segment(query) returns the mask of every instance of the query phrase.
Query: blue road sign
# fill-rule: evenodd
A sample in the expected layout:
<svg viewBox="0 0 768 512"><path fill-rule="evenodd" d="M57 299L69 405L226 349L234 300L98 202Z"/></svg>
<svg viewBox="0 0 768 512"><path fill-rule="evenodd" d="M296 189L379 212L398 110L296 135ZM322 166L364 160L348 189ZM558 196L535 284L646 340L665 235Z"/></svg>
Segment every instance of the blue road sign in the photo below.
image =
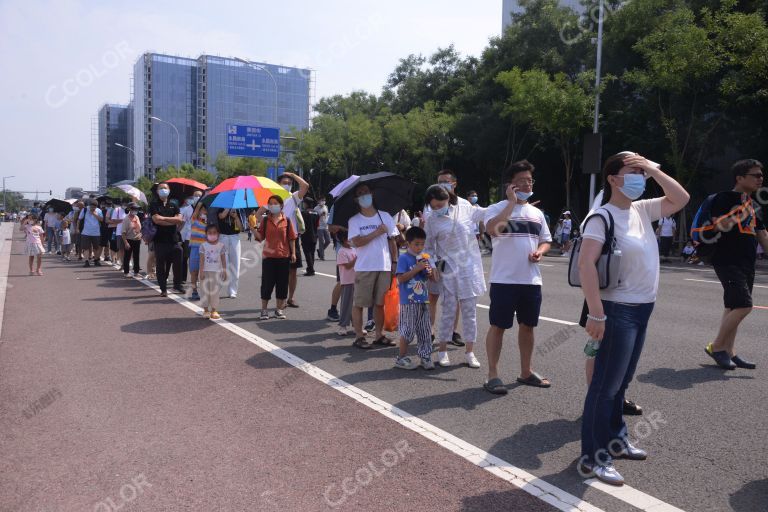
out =
<svg viewBox="0 0 768 512"><path fill-rule="evenodd" d="M271 158L278 158L280 147L280 135L279 128L273 128L241 125L227 124L227 155L233 156Z"/></svg>
<svg viewBox="0 0 768 512"><path fill-rule="evenodd" d="M276 180L277 176L284 174L285 170L285 166L279 166L275 172L275 166L269 166L267 170L267 176L269 179Z"/></svg>

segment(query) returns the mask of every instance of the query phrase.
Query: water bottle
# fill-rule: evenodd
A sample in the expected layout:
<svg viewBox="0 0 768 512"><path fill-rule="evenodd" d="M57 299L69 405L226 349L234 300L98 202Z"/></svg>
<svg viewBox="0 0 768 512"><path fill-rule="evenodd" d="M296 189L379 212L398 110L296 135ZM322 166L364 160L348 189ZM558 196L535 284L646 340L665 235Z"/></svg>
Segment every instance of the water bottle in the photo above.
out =
<svg viewBox="0 0 768 512"><path fill-rule="evenodd" d="M597 354L600 345L600 341L591 339L586 343L584 350L585 355L589 358L594 358Z"/></svg>

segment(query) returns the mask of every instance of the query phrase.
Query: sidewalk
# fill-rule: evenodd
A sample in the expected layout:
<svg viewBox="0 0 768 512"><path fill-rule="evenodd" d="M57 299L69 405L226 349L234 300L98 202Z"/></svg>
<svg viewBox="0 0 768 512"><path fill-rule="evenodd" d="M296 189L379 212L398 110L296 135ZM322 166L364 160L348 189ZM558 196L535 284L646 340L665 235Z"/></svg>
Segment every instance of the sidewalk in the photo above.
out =
<svg viewBox="0 0 768 512"><path fill-rule="evenodd" d="M375 511L417 510L474 511L511 510L542 511L554 508L298 371L223 328L196 316L140 283L108 267L84 269L75 262L66 264L48 256L43 262L44 277L29 277L19 235L14 233L0 351L0 420L2 424L0 510L28 511L111 510L135 511L336 510Z"/></svg>

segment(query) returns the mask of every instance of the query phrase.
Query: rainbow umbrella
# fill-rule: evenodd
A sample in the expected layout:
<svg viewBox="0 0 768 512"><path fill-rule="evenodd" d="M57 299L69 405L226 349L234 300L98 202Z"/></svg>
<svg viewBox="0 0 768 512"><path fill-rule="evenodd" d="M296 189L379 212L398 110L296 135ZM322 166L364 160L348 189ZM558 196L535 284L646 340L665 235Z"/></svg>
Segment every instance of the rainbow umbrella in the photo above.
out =
<svg viewBox="0 0 768 512"><path fill-rule="evenodd" d="M288 198L290 193L269 178L250 175L230 178L225 180L209 192L213 198L209 206L220 208L236 209L255 208L266 205L270 196L277 195L284 199Z"/></svg>

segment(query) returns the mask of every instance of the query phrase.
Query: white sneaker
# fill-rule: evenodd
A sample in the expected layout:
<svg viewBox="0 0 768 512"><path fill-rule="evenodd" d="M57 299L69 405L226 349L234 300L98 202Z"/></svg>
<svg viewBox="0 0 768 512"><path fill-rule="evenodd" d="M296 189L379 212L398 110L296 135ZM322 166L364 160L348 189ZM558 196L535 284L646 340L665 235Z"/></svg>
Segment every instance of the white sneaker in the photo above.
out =
<svg viewBox="0 0 768 512"><path fill-rule="evenodd" d="M481 367L480 363L479 362L475 356L473 352L465 353L465 357L466 363L470 368L474 368L476 369Z"/></svg>
<svg viewBox="0 0 768 512"><path fill-rule="evenodd" d="M346 328L342 327L337 331L337 335L342 336L346 336L352 333L354 333L354 330L350 330Z"/></svg>
<svg viewBox="0 0 768 512"><path fill-rule="evenodd" d="M449 358L447 352L443 353L438 353L438 357L437 364L442 367L450 367L451 363Z"/></svg>

